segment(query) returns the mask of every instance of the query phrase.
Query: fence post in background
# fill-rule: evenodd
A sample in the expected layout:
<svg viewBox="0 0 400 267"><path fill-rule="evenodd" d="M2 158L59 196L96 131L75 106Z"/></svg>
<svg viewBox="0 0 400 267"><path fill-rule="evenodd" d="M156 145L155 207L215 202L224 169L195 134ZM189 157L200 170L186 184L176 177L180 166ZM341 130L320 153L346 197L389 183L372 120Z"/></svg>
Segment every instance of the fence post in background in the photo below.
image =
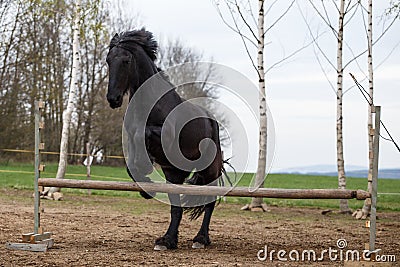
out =
<svg viewBox="0 0 400 267"><path fill-rule="evenodd" d="M87 176L87 180L91 180L91 169L90 169L91 164L92 160L91 162L91 157L90 142L87 142L86 145L87 156L86 161ZM91 189L88 189L88 194L90 197L91 193Z"/></svg>
<svg viewBox="0 0 400 267"><path fill-rule="evenodd" d="M370 252L375 251L376 231L376 219L377 197L377 192L378 174L379 152L380 127L381 106L375 106L373 112L375 112L375 124L373 144L373 164L372 177L371 198L371 202L370 225L370 231L369 250Z"/></svg>
<svg viewBox="0 0 400 267"><path fill-rule="evenodd" d="M40 149L43 149L44 144L41 143L40 131L45 126L41 122L41 110L44 106L44 103L40 101L36 101L35 104L35 151L34 149L35 157L35 164L34 169L35 167L34 190L34 234L40 234L43 232L40 227L40 195L38 183L38 179L40 178L40 171L44 169L40 163Z"/></svg>

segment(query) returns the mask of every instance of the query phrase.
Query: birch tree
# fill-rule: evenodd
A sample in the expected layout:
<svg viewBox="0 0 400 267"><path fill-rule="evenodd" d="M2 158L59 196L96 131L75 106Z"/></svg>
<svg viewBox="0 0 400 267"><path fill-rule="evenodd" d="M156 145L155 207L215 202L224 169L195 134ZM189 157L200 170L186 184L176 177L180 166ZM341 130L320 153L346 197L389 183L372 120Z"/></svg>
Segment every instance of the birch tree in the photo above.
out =
<svg viewBox="0 0 400 267"><path fill-rule="evenodd" d="M373 116L372 112L373 104L373 72L372 49L372 26L373 28L372 19L372 0L368 0L368 28L367 32L368 54L368 76L369 94L368 117L368 123L367 127L368 135L368 156L369 160L368 169L368 192L371 192L372 188L372 177L374 157L373 143L374 139L373 130ZM362 218L365 219L371 211L371 199L369 198L364 201L364 205L361 211L354 214L358 219Z"/></svg>
<svg viewBox="0 0 400 267"><path fill-rule="evenodd" d="M71 78L69 91L66 110L64 111L63 118L63 123L61 136L60 153L59 163L56 178L59 179L63 179L65 175L67 163L68 142L69 136L69 131L71 120L72 114L75 108L75 104L76 92L79 85L78 76L80 65L79 41L80 25L81 0L76 0L75 5L75 15L73 25L73 43L72 47L73 51L73 56L71 72ZM51 194L60 191L60 188L52 187L49 192Z"/></svg>
<svg viewBox="0 0 400 267"><path fill-rule="evenodd" d="M374 91L374 79L373 57L372 55L374 42L373 41L373 5L372 0L368 0L367 17L368 17L367 22L367 41L368 47L367 49L368 53L367 57L368 71L368 87L369 87L367 99L368 101L368 123L367 127L368 139L368 160L369 158L368 167L368 191L371 192L372 190L372 175L374 158L373 141L374 143L373 125L373 121ZM379 40L391 26L394 21L398 19L400 11L399 6L400 1L391 1L390 6L387 10L387 15L395 15L392 21L383 32L382 35L378 36L377 40ZM363 209L357 211L352 215L358 219L366 219L370 213L371 209L371 199L369 198L364 201Z"/></svg>
<svg viewBox="0 0 400 267"><path fill-rule="evenodd" d="M394 23L398 16L398 12L394 12L396 16L388 25L383 28L379 36L373 42L372 37L372 2L368 1L368 26L364 26L367 28L367 49L355 53L350 45L345 41L344 35L345 27L356 16L358 9L364 10L361 1L344 0L340 0L340 6L337 6L335 1L330 2L334 5L330 8L326 6L326 1L321 0L319 9L315 1L309 0L310 4L321 19L331 31L337 41L336 65L330 60L328 56L315 39L313 32L307 21L307 26L317 48L324 58L337 73L337 80L336 89L331 86L335 91L337 99L336 135L337 139L337 158L338 180L338 187L342 189L346 188L346 178L344 166L343 139L343 114L342 110L343 104L343 95L347 90L343 93L343 72L351 63L356 62L362 73L358 59L362 56L368 53L368 75L370 95L369 98L370 105L372 105L373 99L373 76L372 53L372 48L388 31ZM371 176L372 170L372 142L373 136L369 136L369 176ZM343 213L350 213L347 200L340 200L340 211ZM338 17L338 24L336 28L331 22L332 20L329 15L331 10L337 11ZM370 135L372 126L372 117L371 108L369 108L368 115L368 135ZM344 45L352 57L346 58L346 62L344 63L343 51ZM318 63L327 78L327 73L322 66L318 55L317 54ZM365 201L364 211L368 211L368 201ZM301 12L304 20L306 21L304 14Z"/></svg>
<svg viewBox="0 0 400 267"><path fill-rule="evenodd" d="M356 56L349 46L347 47L355 57L345 63L343 61L343 47L345 43L344 36L345 25L353 18L357 10L358 5L358 1L347 0L340 0L339 7L335 1L331 1L333 5L332 9L337 11L337 16L338 22L337 27L334 26L328 14L329 14L325 1L321 0L321 8L319 9L316 4L315 1L309 0L309 2L317 14L331 31L336 39L336 64L331 61L325 52L318 43L308 23L306 23L315 45L329 64L337 73L336 80L336 90L332 84L331 85L335 92L336 96L336 155L337 162L338 184L339 189L346 189L346 177L344 160L343 141L343 75L345 68L364 53L357 54ZM340 212L346 214L351 212L346 199L341 199L339 204ZM318 62L327 78L327 75L317 55ZM301 12L304 20L306 20L303 13ZM347 14L350 17L346 20Z"/></svg>
<svg viewBox="0 0 400 267"><path fill-rule="evenodd" d="M336 126L337 148L337 159L338 181L338 189L346 189L346 177L344 163L343 140L343 68L343 50L344 28L345 4L345 0L340 0L339 18L337 36L337 107ZM351 211L349 208L347 199L340 199L340 213L350 213Z"/></svg>
<svg viewBox="0 0 400 267"><path fill-rule="evenodd" d="M268 13L276 2L271 4L267 12L265 10L265 0L258 0L257 17L253 13L250 1L227 0L222 3L218 1L214 1L217 10L223 22L233 31L239 35L245 48L247 54L258 76L260 129L259 130L259 148L257 170L255 180L255 187L263 187L266 175L267 149L267 120L266 87L265 78L266 72L272 68L265 69L264 55L265 43L265 37L268 31L272 29L278 22L282 20L289 11L295 2L293 0L284 11L267 28L265 24L265 19ZM246 210L261 210L266 211L267 207L262 198L252 198L252 202L241 209ZM221 5L225 5L231 17L230 24L222 12ZM257 49L257 61L255 62L250 51L252 45ZM295 51L275 64L280 63L299 52L299 50ZM247 35L243 29L246 29Z"/></svg>
<svg viewBox="0 0 400 267"><path fill-rule="evenodd" d="M259 152L256 176L255 185L257 187L264 187L264 182L266 169L267 143L267 118L266 95L265 81L264 62L264 49L265 45L264 32L264 1L260 0L258 2L258 40L257 45L257 71L259 79L258 88L259 86L259 98L260 104L259 108L260 118L259 141ZM251 209L262 207L263 211L267 210L262 198L252 198L250 206L244 208Z"/></svg>

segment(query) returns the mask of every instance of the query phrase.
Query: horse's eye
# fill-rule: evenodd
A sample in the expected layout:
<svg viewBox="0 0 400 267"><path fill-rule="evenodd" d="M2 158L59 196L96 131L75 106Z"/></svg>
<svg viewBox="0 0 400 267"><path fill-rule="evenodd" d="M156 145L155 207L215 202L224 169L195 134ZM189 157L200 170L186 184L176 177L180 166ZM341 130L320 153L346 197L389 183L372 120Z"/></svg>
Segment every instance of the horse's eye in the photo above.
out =
<svg viewBox="0 0 400 267"><path fill-rule="evenodd" d="M124 62L123 60L124 64L130 64L131 60L124 60Z"/></svg>

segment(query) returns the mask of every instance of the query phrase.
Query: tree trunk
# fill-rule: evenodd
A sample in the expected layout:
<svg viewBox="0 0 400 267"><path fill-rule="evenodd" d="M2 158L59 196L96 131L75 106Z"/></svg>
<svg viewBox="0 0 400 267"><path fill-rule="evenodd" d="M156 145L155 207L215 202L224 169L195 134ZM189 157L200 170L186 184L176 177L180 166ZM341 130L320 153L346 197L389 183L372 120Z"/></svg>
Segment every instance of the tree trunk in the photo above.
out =
<svg viewBox="0 0 400 267"><path fill-rule="evenodd" d="M65 175L67 162L67 155L69 134L69 130L71 119L72 113L75 107L76 92L78 85L78 80L77 75L79 72L80 63L79 44L80 20L80 10L81 0L76 0L75 7L75 17L73 27L73 56L70 87L68 98L67 107L63 115L63 122L61 138L59 164L56 179L63 179ZM49 192L50 193L59 192L61 188L52 187Z"/></svg>
<svg viewBox="0 0 400 267"><path fill-rule="evenodd" d="M373 97L373 75L372 52L372 0L368 0L368 30L367 34L368 44L368 62L369 84L369 101L370 103L368 107L368 143L369 151L368 156L369 160L368 179L368 192L372 192L372 175L374 158L373 147L373 131L372 133L373 127L372 113ZM364 219L368 216L371 210L371 199L366 199L363 205L361 218Z"/></svg>
<svg viewBox="0 0 400 267"><path fill-rule="evenodd" d="M259 99L260 103L259 107L260 117L259 148L258 164L255 181L255 187L264 187L264 182L266 173L267 139L267 121L266 102L265 83L264 60L264 0L259 0L258 17L258 45L257 64L257 68L259 80ZM253 197L250 205L247 205L241 209L259 210L266 211L267 209L266 204L263 203L263 198L259 197Z"/></svg>
<svg viewBox="0 0 400 267"><path fill-rule="evenodd" d="M343 67L342 63L343 57L343 38L344 30L343 32L344 22L344 10L345 0L341 0L340 5L339 17L338 32L337 41L338 39L337 58L337 123L336 127L337 135L337 157L338 179L338 185L339 189L346 189L346 180L344 164L343 141L343 124L342 103L343 91L342 93L343 83ZM350 211L347 199L340 199L340 212L345 213L349 213Z"/></svg>

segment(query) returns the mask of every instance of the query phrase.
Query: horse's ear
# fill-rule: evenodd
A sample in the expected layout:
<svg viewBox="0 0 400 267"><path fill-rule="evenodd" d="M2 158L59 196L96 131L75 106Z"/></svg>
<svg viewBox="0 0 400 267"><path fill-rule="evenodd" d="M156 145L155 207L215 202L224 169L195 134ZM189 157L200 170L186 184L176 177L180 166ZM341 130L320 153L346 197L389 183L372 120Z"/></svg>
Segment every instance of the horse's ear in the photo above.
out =
<svg viewBox="0 0 400 267"><path fill-rule="evenodd" d="M116 45L117 45L120 38L119 39L119 35L117 32L113 37L110 42L110 49Z"/></svg>

